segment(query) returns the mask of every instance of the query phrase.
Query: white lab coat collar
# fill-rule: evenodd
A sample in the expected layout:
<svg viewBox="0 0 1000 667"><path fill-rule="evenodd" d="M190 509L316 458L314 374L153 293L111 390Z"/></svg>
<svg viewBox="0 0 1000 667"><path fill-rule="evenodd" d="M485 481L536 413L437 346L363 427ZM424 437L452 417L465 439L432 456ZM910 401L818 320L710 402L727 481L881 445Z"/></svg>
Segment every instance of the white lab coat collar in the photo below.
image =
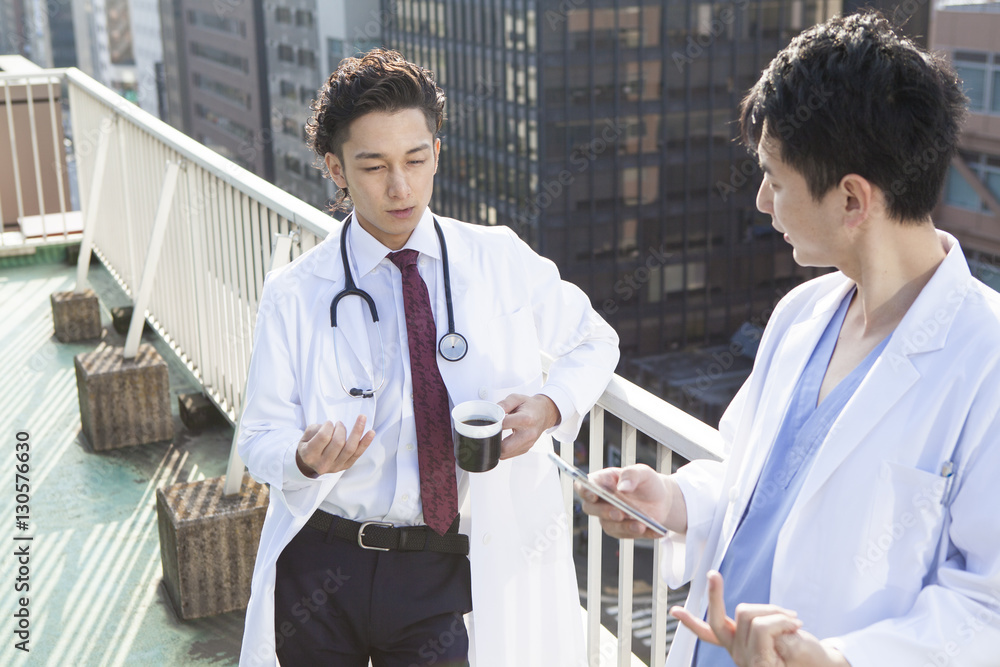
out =
<svg viewBox="0 0 1000 667"><path fill-rule="evenodd" d="M348 230L349 242L349 253L356 272L356 279L368 274L372 270L392 251L357 223L356 211L352 211L351 218L354 222ZM441 256L440 245L433 227L433 215L428 206L403 248L413 249L424 255L440 260Z"/></svg>

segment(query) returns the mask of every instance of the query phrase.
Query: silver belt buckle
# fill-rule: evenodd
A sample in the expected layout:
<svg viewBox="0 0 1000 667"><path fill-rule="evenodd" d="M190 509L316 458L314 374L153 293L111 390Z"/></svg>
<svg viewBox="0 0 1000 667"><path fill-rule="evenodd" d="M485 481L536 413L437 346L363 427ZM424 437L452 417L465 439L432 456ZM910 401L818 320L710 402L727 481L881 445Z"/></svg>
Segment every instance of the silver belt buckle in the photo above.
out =
<svg viewBox="0 0 1000 667"><path fill-rule="evenodd" d="M374 525L389 528L393 527L393 523L374 521L362 522L358 532L357 542L359 546L365 549L383 551L387 551L391 550L388 548L366 545L364 542L364 534L367 527Z"/></svg>

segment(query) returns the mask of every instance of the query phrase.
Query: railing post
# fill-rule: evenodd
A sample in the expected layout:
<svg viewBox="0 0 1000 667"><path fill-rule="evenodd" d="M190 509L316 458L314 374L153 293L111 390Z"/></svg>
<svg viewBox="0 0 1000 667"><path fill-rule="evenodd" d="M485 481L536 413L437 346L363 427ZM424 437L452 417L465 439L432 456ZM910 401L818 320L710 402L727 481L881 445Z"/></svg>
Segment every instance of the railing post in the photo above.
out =
<svg viewBox="0 0 1000 667"><path fill-rule="evenodd" d="M630 667L632 658L632 626L634 567L634 539L621 539L619 543L618 620L618 664L622 667ZM621 468L635 464L636 450L637 428L623 420L621 442Z"/></svg>
<svg viewBox="0 0 1000 667"><path fill-rule="evenodd" d="M663 579L661 563L661 553L663 548L661 540L655 540L653 550L653 598L650 667L664 667L666 656L668 596L668 588ZM670 474L672 470L672 452L665 446L658 443L656 447L656 471L662 474Z"/></svg>
<svg viewBox="0 0 1000 667"><path fill-rule="evenodd" d="M145 312L152 292L152 288L175 193L180 166L177 162L169 162L167 168L144 267L143 274L133 308L132 316L126 339L123 356L126 360L134 358L137 352L145 319Z"/></svg>
<svg viewBox="0 0 1000 667"><path fill-rule="evenodd" d="M235 495L240 492L245 466L239 454L237 445L238 441L240 416L237 414L237 420L235 425L223 491L223 497ZM275 239L270 270L277 269L289 263L292 245L295 234L276 235ZM241 408L245 399L246 393L245 382L242 393Z"/></svg>
<svg viewBox="0 0 1000 667"><path fill-rule="evenodd" d="M591 515L588 519L587 613L587 621L586 626L588 663L590 667L601 667L601 601L602 551L603 531L599 518ZM603 468L604 430L604 411L602 407L595 406L590 413L590 437L589 470L594 471Z"/></svg>
<svg viewBox="0 0 1000 667"><path fill-rule="evenodd" d="M17 136L14 123L12 103L10 92L10 88L12 80L4 81L4 94L5 106L7 117L11 154L13 157L13 169L15 185L15 191L19 218L24 216L24 209L17 143Z"/></svg>
<svg viewBox="0 0 1000 667"><path fill-rule="evenodd" d="M95 234L97 221L97 215L100 205L100 198L112 133L117 129L118 116L114 115L111 122L112 128L100 134L89 196L87 202L83 235L77 265L77 271L75 293L82 294L88 287L87 277L91 256L92 245Z"/></svg>

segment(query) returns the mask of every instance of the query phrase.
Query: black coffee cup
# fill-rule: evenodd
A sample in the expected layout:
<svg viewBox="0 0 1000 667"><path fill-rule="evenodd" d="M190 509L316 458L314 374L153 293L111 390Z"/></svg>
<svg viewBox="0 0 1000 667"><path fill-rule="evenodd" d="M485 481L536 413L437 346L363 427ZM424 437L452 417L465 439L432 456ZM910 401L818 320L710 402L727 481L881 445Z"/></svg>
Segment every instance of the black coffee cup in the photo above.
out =
<svg viewBox="0 0 1000 667"><path fill-rule="evenodd" d="M486 472L497 466L501 451L502 429L502 421L505 415L504 409L495 403L484 401L468 401L455 406L452 411L453 427L456 450L456 457L459 467L469 472Z"/></svg>

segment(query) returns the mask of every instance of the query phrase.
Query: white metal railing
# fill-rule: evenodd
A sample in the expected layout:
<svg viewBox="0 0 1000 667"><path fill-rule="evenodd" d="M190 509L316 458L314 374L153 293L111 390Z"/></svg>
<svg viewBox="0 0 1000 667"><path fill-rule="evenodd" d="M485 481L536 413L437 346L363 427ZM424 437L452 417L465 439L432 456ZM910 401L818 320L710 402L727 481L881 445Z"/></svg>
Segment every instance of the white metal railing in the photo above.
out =
<svg viewBox="0 0 1000 667"><path fill-rule="evenodd" d="M82 222L79 211L73 210L68 167L65 154L62 103L62 70L40 70L35 72L0 73L0 125L5 126L0 135L0 253L33 252L37 246L69 243L81 239Z"/></svg>
<svg viewBox="0 0 1000 667"><path fill-rule="evenodd" d="M330 217L221 156L147 113L79 71L71 68L66 73L82 207L86 214L86 235L93 235L93 247L123 288L141 306L136 315L145 315L203 384L206 393L234 424L242 408L242 389L249 363L255 313L276 235L290 235L297 239L290 252L296 256L326 237L331 227ZM156 262L156 272L143 271Z"/></svg>
<svg viewBox="0 0 1000 667"><path fill-rule="evenodd" d="M590 414L589 463L591 471L603 468L606 436L605 415L610 414L621 419L621 467L636 463L637 434L641 432L656 442L655 470L665 473L671 472L674 453L688 460L708 458L721 461L723 455L721 439L718 431L616 374ZM601 639L602 541L592 536L602 535L598 518L588 517L588 524L587 585L586 617L589 665L609 664ZM618 570L618 650L614 662L621 667L632 664L634 658L632 650L633 571L635 540L623 538L620 542ZM660 545L658 541L653 543L653 571L651 656L650 667L661 667L665 662L667 647L668 590L660 571ZM572 517L572 483L563 477L563 490L568 516ZM560 442L560 456L573 464L573 443Z"/></svg>
<svg viewBox="0 0 1000 667"><path fill-rule="evenodd" d="M200 381L207 396L235 423L241 410L256 311L266 269L311 248L328 234L332 226L328 216L222 157L138 108L76 69L45 73L64 81L68 89L80 195L86 219L80 257L77 290L85 285L90 245L137 305L126 347L137 345L143 313ZM669 472L674 452L687 459L722 457L718 431L616 375L590 415L590 467L594 469L604 466L605 414L621 419L622 465L635 462L637 433L644 433L657 443L657 470ZM622 540L619 561L619 641L610 656L605 631L600 625L601 539L588 540L587 629L590 665L632 665L633 540ZM654 544L652 666L663 665L666 648L666 589L659 574L659 546ZM228 476L238 486L243 467L234 451ZM560 443L560 454L572 463L573 443ZM564 480L564 498L571 517L572 486ZM599 521L589 518L590 535L600 535Z"/></svg>

